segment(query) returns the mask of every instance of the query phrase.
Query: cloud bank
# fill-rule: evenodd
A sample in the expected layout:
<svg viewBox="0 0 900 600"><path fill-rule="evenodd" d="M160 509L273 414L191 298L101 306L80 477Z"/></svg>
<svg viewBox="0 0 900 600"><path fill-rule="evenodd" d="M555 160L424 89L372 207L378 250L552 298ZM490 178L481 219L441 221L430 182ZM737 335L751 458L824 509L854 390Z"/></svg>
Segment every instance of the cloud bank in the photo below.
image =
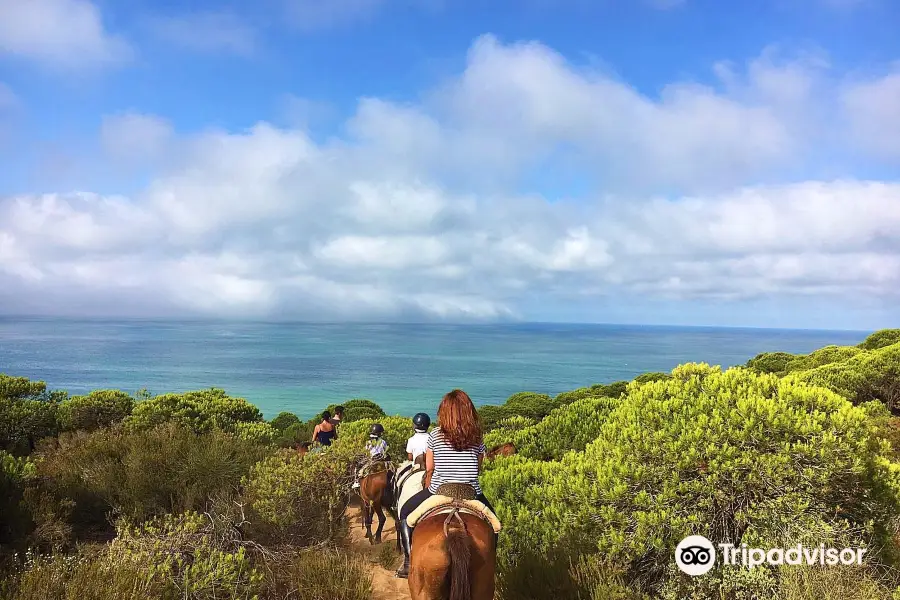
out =
<svg viewBox="0 0 900 600"><path fill-rule="evenodd" d="M99 133L110 157L151 164L156 174L145 190L126 198L78 192L24 195L0 199L0 302L5 312L122 315L194 315L261 318L494 320L535 316L526 307L589 302L616 294L657 300L727 302L787 297L889 308L900 300L900 182L854 179L851 159L861 151L898 166L896 115L900 105L894 72L861 81L834 74L820 56L783 60L770 50L746 65L711 65L715 85L676 81L652 96L608 75L579 68L540 43L506 44L486 35L472 44L464 72L411 105L364 97L338 137L318 142L304 128L286 129L262 121L247 131L180 135L163 117L130 113L108 116ZM847 168L837 178L809 178L810 159L823 155Z"/></svg>

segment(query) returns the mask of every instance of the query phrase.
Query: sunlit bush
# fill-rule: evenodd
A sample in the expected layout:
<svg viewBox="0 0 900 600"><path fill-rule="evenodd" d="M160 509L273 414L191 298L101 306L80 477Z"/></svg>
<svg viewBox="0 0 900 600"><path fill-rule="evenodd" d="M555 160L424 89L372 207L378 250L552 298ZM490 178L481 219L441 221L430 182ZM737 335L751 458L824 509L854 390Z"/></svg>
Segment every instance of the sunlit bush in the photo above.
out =
<svg viewBox="0 0 900 600"><path fill-rule="evenodd" d="M152 397L136 404L131 414L124 422L132 430L146 430L161 424L172 423L202 433L217 428L228 431L233 429L237 423L249 423L262 421L262 415L258 408L242 398L229 397L222 389L212 388L208 390L187 392L183 394L166 394Z"/></svg>
<svg viewBox="0 0 900 600"><path fill-rule="evenodd" d="M759 354L747 362L746 367L760 374L776 374L786 372L788 365L798 356L785 352L765 352Z"/></svg>
<svg viewBox="0 0 900 600"><path fill-rule="evenodd" d="M828 388L857 404L875 400L882 402L896 415L900 410L900 343L874 350L862 352L846 360L825 365L792 375L799 381Z"/></svg>
<svg viewBox="0 0 900 600"><path fill-rule="evenodd" d="M900 490L900 467L887 459L888 448L875 433L867 412L829 391L740 369L725 372L703 365L685 365L674 370L672 379L630 387L627 396L608 414L595 439L583 452L566 454L558 464L515 457L501 461L485 475L485 493L492 494L505 527L501 545L504 564L516 569L516 553L525 548L540 548L552 552L598 553L609 565L641 579L641 587L656 587L668 577L672 549L688 534L701 534L716 542L731 541L777 546L802 532L845 525L856 531L861 543L875 548L894 544L873 523L888 524L897 516Z"/></svg>
<svg viewBox="0 0 900 600"><path fill-rule="evenodd" d="M883 329L873 333L866 338L863 342L858 345L862 350L875 350L895 344L900 343L900 329Z"/></svg>
<svg viewBox="0 0 900 600"><path fill-rule="evenodd" d="M96 390L87 395L72 397L60 403L58 415L60 429L64 431L85 430L89 431L119 423L132 413L135 402L134 398L124 392L117 390Z"/></svg>
<svg viewBox="0 0 900 600"><path fill-rule="evenodd" d="M0 449L18 455L26 455L32 451L39 440L56 435L58 428L57 417L58 401L67 397L64 393L48 392L43 381L32 381L23 377L11 377L0 373Z"/></svg>

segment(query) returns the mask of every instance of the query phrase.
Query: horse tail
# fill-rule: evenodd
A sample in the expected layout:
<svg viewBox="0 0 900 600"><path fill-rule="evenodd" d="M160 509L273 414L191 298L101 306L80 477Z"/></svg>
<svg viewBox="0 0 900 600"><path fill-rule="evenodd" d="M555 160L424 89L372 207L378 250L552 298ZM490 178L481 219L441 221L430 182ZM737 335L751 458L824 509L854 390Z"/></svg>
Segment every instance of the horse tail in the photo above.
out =
<svg viewBox="0 0 900 600"><path fill-rule="evenodd" d="M466 530L456 529L448 532L446 539L447 550L450 558L450 600L471 600L471 586L469 578L469 568L471 553L470 540Z"/></svg>

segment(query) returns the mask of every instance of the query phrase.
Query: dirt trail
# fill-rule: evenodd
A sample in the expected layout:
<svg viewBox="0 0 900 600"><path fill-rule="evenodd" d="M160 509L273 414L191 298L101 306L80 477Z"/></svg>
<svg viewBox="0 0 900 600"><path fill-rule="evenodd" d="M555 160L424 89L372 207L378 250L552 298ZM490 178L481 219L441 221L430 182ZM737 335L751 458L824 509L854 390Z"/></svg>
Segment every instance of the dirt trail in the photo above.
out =
<svg viewBox="0 0 900 600"><path fill-rule="evenodd" d="M396 551L396 534L394 521L390 515L386 515L386 521L382 534L382 544L371 545L365 537L365 530L362 526L362 517L359 499L355 499L347 511L347 515L350 521L350 542L354 548L369 559L369 564L373 579L371 600L410 600L407 580L394 577L395 569L400 566L401 554ZM386 569L375 560L380 553L388 553L389 548L393 553L395 559L391 569ZM372 529L374 534L378 520L375 516Z"/></svg>

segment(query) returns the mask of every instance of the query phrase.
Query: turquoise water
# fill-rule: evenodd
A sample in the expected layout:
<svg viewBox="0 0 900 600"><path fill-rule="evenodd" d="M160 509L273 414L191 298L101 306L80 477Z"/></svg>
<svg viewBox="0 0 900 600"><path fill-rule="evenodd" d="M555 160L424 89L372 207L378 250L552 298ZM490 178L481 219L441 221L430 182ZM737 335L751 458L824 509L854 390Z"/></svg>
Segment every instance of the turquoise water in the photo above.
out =
<svg viewBox="0 0 900 600"><path fill-rule="evenodd" d="M526 390L552 394L587 385L631 378L645 371L666 371L683 362L702 361L725 366L740 364L759 352L780 350L802 354L829 344L858 344L869 332L778 330L551 324L486 325L337 324L116 321L4 318L0 320L0 372L47 381L49 387L77 394L100 388L116 388L131 392L144 388L158 394L219 386L254 403L270 418L285 409L307 418L328 404L362 396L376 401L390 414L412 414L423 409L433 414L442 395L456 386L466 390L478 404L499 403L515 392Z"/></svg>

